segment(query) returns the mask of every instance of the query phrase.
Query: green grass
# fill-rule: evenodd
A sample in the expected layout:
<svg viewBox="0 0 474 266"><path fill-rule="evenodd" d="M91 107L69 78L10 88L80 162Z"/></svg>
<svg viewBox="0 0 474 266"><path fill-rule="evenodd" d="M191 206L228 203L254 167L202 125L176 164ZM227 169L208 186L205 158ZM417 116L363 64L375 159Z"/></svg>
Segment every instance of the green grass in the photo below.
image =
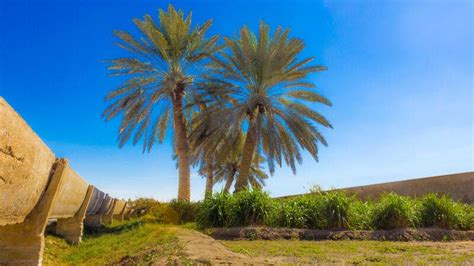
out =
<svg viewBox="0 0 474 266"><path fill-rule="evenodd" d="M169 226L153 223L143 223L139 221L131 221L133 222L119 223L108 226L98 230L88 231L80 246L70 246L62 239L58 237L50 235L46 237L44 260L44 265L71 264L83 264L94 265L118 262L125 256L140 256L139 261L144 262L155 260L157 256L177 255L181 249L176 238L176 228Z"/></svg>
<svg viewBox="0 0 474 266"><path fill-rule="evenodd" d="M473 248L474 244L463 242L436 243L430 242L396 242L374 241L309 241L287 240L280 240L276 241L221 241L226 247L233 251L254 257L279 259L281 264L331 263L358 264L441 264L467 264L474 263L474 253Z"/></svg>

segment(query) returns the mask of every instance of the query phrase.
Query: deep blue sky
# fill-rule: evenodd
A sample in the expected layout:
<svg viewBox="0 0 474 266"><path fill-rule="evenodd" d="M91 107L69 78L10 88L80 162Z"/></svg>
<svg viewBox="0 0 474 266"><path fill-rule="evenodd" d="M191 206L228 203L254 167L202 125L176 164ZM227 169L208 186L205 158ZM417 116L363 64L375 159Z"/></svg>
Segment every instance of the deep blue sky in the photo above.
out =
<svg viewBox="0 0 474 266"><path fill-rule="evenodd" d="M321 148L319 164L306 155L295 177L288 168L278 169L266 188L274 196L305 192L311 185L318 184L325 188L350 186L473 170L473 32L473 1L250 1L172 1L177 8L193 11L193 23L201 23L211 17L215 23L209 32L232 36L245 23L255 30L261 18L273 27L280 25L291 28L291 35L304 39L307 46L304 56L317 56L318 62L329 67L328 71L313 78L320 91L334 102L333 108L318 108L333 124L335 129L323 131L329 143L329 148ZM90 182L117 197L149 196L164 200L175 197L177 190L177 175L169 141L154 148L151 153L141 154L141 147L128 146L119 150L116 145L117 121L106 123L99 117L105 106L103 100L105 94L116 86L120 80L108 76L103 60L125 55L121 49L113 45L112 30L117 29L134 30L131 19L148 13L156 17L158 8L166 8L168 1L10 1L0 0L0 93L23 117L58 156L69 158L74 168ZM203 196L204 180L193 173L192 184L192 199L199 199Z"/></svg>

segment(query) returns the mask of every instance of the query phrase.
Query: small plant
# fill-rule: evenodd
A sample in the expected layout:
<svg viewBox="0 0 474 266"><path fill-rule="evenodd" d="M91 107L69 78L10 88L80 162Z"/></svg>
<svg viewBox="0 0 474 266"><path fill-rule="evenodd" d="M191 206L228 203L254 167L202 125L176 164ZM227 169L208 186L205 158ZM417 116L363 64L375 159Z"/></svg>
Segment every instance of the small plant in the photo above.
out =
<svg viewBox="0 0 474 266"><path fill-rule="evenodd" d="M392 193L385 194L381 197L379 202L376 205L373 212L373 224L375 228L380 229L390 229L412 227L416 227L418 220L416 216L416 204L409 197L401 196L391 192Z"/></svg>

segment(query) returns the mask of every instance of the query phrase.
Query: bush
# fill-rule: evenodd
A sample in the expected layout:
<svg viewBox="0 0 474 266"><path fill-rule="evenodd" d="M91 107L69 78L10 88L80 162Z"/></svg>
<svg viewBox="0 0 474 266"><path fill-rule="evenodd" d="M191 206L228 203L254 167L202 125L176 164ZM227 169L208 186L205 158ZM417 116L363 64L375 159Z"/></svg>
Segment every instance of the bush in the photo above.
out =
<svg viewBox="0 0 474 266"><path fill-rule="evenodd" d="M372 230L373 228L372 221L374 206L373 202L363 202L359 200L354 200L350 205L349 209L348 218L348 228L351 230Z"/></svg>
<svg viewBox="0 0 474 266"><path fill-rule="evenodd" d="M177 214L178 218L176 222L175 223L181 224L190 222L194 222L196 219L196 215L199 203L189 202L190 201L178 200L174 199L169 202L168 206Z"/></svg>
<svg viewBox="0 0 474 266"><path fill-rule="evenodd" d="M266 224L276 227L301 228L306 227L307 223L307 217L308 211L304 203L303 197L299 198L284 200L277 200L274 205L270 214L267 218Z"/></svg>
<svg viewBox="0 0 474 266"><path fill-rule="evenodd" d="M197 218L197 223L200 228L213 227L224 227L258 225L264 225L274 227L301 228L314 229L339 229L343 228L354 230L390 229L423 226L436 226L455 229L466 230L474 229L474 206L458 203L445 196L428 195L419 200L391 193L385 194L376 202L364 202L342 191L320 192L288 199L270 199L267 193L259 191L243 191L233 195L224 192L218 193L206 198L199 208Z"/></svg>
<svg viewBox="0 0 474 266"><path fill-rule="evenodd" d="M354 197L350 197L345 193L341 191L335 191L327 193L317 193L294 198L276 201L271 215L268 224L273 226L282 227L317 229L349 228L349 214L351 203L357 201Z"/></svg>
<svg viewBox="0 0 474 266"><path fill-rule="evenodd" d="M345 192L341 191L334 191L322 194L321 195L321 209L323 221L322 226L327 229L336 228L348 228L348 219L349 209L351 202L357 200L353 197L348 196Z"/></svg>
<svg viewBox="0 0 474 266"><path fill-rule="evenodd" d="M268 193L259 190L247 191L249 190L244 190L239 192L234 195L235 201L232 205L233 205L232 211L233 213L232 217L234 218L233 225L236 226L262 225L269 215L271 208L271 200Z"/></svg>
<svg viewBox="0 0 474 266"><path fill-rule="evenodd" d="M148 214L149 215L154 216L151 212L160 206L161 204L160 202L154 199L150 198L139 198L137 199L130 202L130 203L133 207L133 209L132 216L136 217L140 217Z"/></svg>
<svg viewBox="0 0 474 266"><path fill-rule="evenodd" d="M461 211L462 209L460 216L460 224L459 229L464 230L474 230L474 206L465 204L461 204Z"/></svg>
<svg viewBox="0 0 474 266"><path fill-rule="evenodd" d="M412 227L416 227L418 223L417 212L415 201L410 199L409 197L401 196L391 192L392 193L385 194L381 197L379 202L375 205L373 213L373 224L376 229L390 229Z"/></svg>
<svg viewBox="0 0 474 266"><path fill-rule="evenodd" d="M421 203L421 208L420 212L422 226L429 227L433 226L450 229L453 228L458 228L460 224L460 219L459 215L461 210L461 206L446 196L439 197L435 194L429 194L422 198Z"/></svg>
<svg viewBox="0 0 474 266"><path fill-rule="evenodd" d="M196 220L198 227L202 228L213 227L226 227L231 226L234 219L232 211L234 198L230 194L226 192L221 192L215 193L210 197L206 197L199 207Z"/></svg>
<svg viewBox="0 0 474 266"><path fill-rule="evenodd" d="M168 203L161 203L151 198L140 198L130 202L134 210L131 216L140 217L142 220L164 222L162 223L180 224L190 222L194 222L196 218L196 212L198 207L198 203L183 201L173 200Z"/></svg>

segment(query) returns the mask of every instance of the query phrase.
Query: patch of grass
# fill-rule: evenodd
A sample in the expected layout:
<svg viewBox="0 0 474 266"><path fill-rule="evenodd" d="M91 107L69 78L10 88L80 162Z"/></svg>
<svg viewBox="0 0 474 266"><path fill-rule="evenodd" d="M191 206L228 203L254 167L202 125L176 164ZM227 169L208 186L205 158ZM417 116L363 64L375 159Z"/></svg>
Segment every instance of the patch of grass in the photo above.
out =
<svg viewBox="0 0 474 266"><path fill-rule="evenodd" d="M276 241L219 241L234 252L240 253L254 257L260 257L279 258L282 264L286 263L297 264L307 263L309 260L312 264L317 263L360 264L434 264L467 264L474 263L474 252L465 251L464 243L455 242L449 243L417 242L397 242L375 241L308 241L286 240L280 240ZM474 247L473 243L470 248Z"/></svg>
<svg viewBox="0 0 474 266"><path fill-rule="evenodd" d="M142 254L138 261L144 262L156 259L156 256L166 256L170 254L175 254L181 249L176 238L176 228L169 226L153 223L145 223L138 221L130 221L132 222L118 223L90 232L83 239L81 245L77 246L68 245L63 239L51 235L46 237L46 242L44 256L44 265L71 264L81 264L96 265L112 263L116 263L126 256L136 256Z"/></svg>

